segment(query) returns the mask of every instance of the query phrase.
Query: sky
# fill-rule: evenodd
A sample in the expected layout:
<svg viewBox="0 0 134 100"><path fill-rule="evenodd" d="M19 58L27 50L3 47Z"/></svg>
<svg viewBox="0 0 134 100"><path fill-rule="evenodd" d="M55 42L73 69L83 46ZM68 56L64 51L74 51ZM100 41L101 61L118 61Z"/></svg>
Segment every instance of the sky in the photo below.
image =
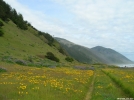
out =
<svg viewBox="0 0 134 100"><path fill-rule="evenodd" d="M3 0L8 3L11 7L16 9L18 13L20 13L23 15L24 19L31 23L34 27L41 31L46 32L50 34L55 37L58 37L66 39L74 43L90 48L97 46L102 46L104 47L113 49L120 53L124 55L131 60L134 61L134 9L134 0Z"/></svg>

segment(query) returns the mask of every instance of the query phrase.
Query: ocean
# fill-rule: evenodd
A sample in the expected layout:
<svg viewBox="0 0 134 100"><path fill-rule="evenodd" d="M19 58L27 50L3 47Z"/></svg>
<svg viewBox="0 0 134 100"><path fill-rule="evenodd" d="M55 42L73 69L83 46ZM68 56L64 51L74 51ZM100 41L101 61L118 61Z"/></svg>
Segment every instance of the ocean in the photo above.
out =
<svg viewBox="0 0 134 100"><path fill-rule="evenodd" d="M129 67L134 67L134 64L119 64L121 65L116 65L120 67L126 67L124 66Z"/></svg>

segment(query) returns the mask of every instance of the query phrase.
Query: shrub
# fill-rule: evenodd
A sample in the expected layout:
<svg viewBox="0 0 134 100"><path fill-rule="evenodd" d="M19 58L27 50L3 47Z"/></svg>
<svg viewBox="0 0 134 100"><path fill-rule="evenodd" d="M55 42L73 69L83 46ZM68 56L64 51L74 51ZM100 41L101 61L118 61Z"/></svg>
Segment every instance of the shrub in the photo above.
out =
<svg viewBox="0 0 134 100"><path fill-rule="evenodd" d="M0 72L6 72L6 69L4 68L0 68Z"/></svg>
<svg viewBox="0 0 134 100"><path fill-rule="evenodd" d="M59 59L56 57L55 56L52 52L47 52L47 55L45 57L49 59L54 61L59 62Z"/></svg>
<svg viewBox="0 0 134 100"><path fill-rule="evenodd" d="M25 61L21 60L16 60L15 62L18 64L23 65L27 65L27 63Z"/></svg>
<svg viewBox="0 0 134 100"><path fill-rule="evenodd" d="M60 47L59 50L59 52L63 54L63 55L67 55L67 54L64 49Z"/></svg>
<svg viewBox="0 0 134 100"><path fill-rule="evenodd" d="M70 57L66 57L65 60L69 62L73 62L74 60L74 59Z"/></svg>
<svg viewBox="0 0 134 100"><path fill-rule="evenodd" d="M33 63L33 59L30 55L28 58L29 63L30 62Z"/></svg>
<svg viewBox="0 0 134 100"><path fill-rule="evenodd" d="M4 35L4 33L0 28L0 37Z"/></svg>
<svg viewBox="0 0 134 100"><path fill-rule="evenodd" d="M10 56L3 56L1 60L2 61L9 63L14 63L14 58L13 58Z"/></svg>
<svg viewBox="0 0 134 100"><path fill-rule="evenodd" d="M3 25L4 26L3 22L0 21L0 29Z"/></svg>

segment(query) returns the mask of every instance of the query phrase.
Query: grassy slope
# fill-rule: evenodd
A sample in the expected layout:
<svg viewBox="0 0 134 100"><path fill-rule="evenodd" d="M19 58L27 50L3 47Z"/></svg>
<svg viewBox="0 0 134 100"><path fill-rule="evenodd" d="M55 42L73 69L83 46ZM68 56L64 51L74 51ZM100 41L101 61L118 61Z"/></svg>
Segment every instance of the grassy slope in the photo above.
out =
<svg viewBox="0 0 134 100"><path fill-rule="evenodd" d="M2 28L4 32L5 33L3 37L0 37L0 54L1 58L3 56L9 56L14 57L20 59L26 59L30 56L34 56L34 57L38 55L46 55L47 52L51 52L55 54L54 55L60 59L60 62L65 62L65 56L60 53L59 52L54 46L52 47L51 47L46 43L43 41L48 41L46 39L42 37L40 38L35 35L37 35L37 31L36 31L30 27L26 31L22 30L21 30L17 27L16 26L12 21L7 22L9 23L4 23L4 26Z"/></svg>

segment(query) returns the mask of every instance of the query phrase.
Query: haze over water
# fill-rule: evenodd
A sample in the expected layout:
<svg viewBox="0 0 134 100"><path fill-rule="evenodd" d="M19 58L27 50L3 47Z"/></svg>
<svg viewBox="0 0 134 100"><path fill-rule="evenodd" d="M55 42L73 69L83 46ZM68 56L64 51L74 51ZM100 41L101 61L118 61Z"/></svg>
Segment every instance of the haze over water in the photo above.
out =
<svg viewBox="0 0 134 100"><path fill-rule="evenodd" d="M134 67L134 64L118 64L120 65L116 65L120 67L126 67L124 66L129 67Z"/></svg>

